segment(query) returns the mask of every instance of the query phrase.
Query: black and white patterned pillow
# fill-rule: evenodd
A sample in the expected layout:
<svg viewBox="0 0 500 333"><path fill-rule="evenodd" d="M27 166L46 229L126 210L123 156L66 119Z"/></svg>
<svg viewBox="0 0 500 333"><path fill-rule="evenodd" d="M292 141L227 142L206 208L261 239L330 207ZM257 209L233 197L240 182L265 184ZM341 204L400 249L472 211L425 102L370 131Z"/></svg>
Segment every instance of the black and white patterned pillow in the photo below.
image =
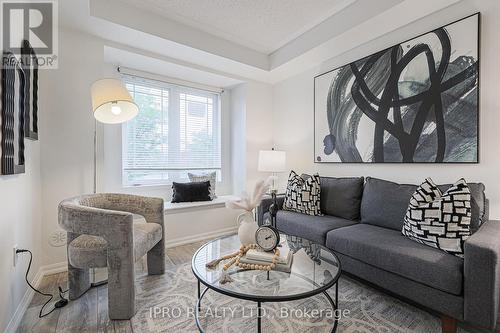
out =
<svg viewBox="0 0 500 333"><path fill-rule="evenodd" d="M471 195L470 190L465 180L461 179L453 185L443 194L429 177L420 185L412 196L409 205L404 221L402 232L405 236L420 243L428 245L442 250L463 258L465 240L471 235L470 225L471 221Z"/></svg>
<svg viewBox="0 0 500 333"><path fill-rule="evenodd" d="M285 196L283 207L284 210L293 211L310 215L319 216L323 215L320 209L320 178L318 174L316 174L304 179L292 170L289 176Z"/></svg>

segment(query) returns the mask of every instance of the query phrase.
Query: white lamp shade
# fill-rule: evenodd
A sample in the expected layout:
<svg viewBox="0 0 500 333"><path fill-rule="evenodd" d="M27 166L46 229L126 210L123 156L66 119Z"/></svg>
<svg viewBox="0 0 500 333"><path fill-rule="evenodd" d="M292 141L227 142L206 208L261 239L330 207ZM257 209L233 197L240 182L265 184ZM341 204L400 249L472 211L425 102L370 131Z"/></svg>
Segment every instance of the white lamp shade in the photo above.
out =
<svg viewBox="0 0 500 333"><path fill-rule="evenodd" d="M121 80L108 78L99 80L93 83L91 87L92 105L94 116L99 122L110 124L118 124L132 119L137 115L139 110L137 105L134 102L130 94Z"/></svg>
<svg viewBox="0 0 500 333"><path fill-rule="evenodd" d="M284 151L268 150L259 150L258 170L262 172L286 172L286 154Z"/></svg>

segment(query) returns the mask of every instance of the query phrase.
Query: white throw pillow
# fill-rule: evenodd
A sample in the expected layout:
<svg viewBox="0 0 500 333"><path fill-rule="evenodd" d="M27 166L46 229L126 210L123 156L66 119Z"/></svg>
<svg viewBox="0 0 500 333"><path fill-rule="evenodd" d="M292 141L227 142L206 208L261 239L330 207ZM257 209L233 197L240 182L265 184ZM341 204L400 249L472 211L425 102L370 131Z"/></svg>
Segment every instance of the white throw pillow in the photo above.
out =
<svg viewBox="0 0 500 333"><path fill-rule="evenodd" d="M198 174L188 173L188 175L190 182L202 182L209 181L210 183L210 197L213 201L216 197L217 199L216 192L216 186L217 174L215 171L210 173Z"/></svg>

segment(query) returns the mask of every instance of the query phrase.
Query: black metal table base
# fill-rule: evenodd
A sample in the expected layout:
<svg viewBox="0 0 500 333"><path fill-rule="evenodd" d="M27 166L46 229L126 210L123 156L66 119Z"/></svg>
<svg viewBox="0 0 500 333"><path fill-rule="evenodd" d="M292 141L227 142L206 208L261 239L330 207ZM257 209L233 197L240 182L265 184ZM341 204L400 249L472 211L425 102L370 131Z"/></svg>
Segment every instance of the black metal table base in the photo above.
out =
<svg viewBox="0 0 500 333"><path fill-rule="evenodd" d="M201 292L201 284L199 279L197 279L198 289L197 287L198 294L198 298L195 311L194 313L197 326L200 332L204 333L205 331L202 326L200 321L199 316L201 309L201 302L206 292L211 288L207 287ZM324 296L326 297L330 304L332 308L334 315L334 323L333 327L331 331L332 333L336 332L338 324L338 317L336 311L338 308L338 280L335 284L335 302L328 293L327 290L323 291ZM257 332L260 333L262 332L262 301L257 301Z"/></svg>

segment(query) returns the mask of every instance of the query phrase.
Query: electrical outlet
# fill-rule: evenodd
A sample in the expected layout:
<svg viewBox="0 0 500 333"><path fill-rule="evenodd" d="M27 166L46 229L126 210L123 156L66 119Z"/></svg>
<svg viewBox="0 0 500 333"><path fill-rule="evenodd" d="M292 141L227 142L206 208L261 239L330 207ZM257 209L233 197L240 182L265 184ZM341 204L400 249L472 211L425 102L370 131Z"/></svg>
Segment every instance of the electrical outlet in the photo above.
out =
<svg viewBox="0 0 500 333"><path fill-rule="evenodd" d="M18 247L17 243L15 246L14 244L13 251L13 266L15 267L17 263L17 259L18 253L17 254Z"/></svg>

